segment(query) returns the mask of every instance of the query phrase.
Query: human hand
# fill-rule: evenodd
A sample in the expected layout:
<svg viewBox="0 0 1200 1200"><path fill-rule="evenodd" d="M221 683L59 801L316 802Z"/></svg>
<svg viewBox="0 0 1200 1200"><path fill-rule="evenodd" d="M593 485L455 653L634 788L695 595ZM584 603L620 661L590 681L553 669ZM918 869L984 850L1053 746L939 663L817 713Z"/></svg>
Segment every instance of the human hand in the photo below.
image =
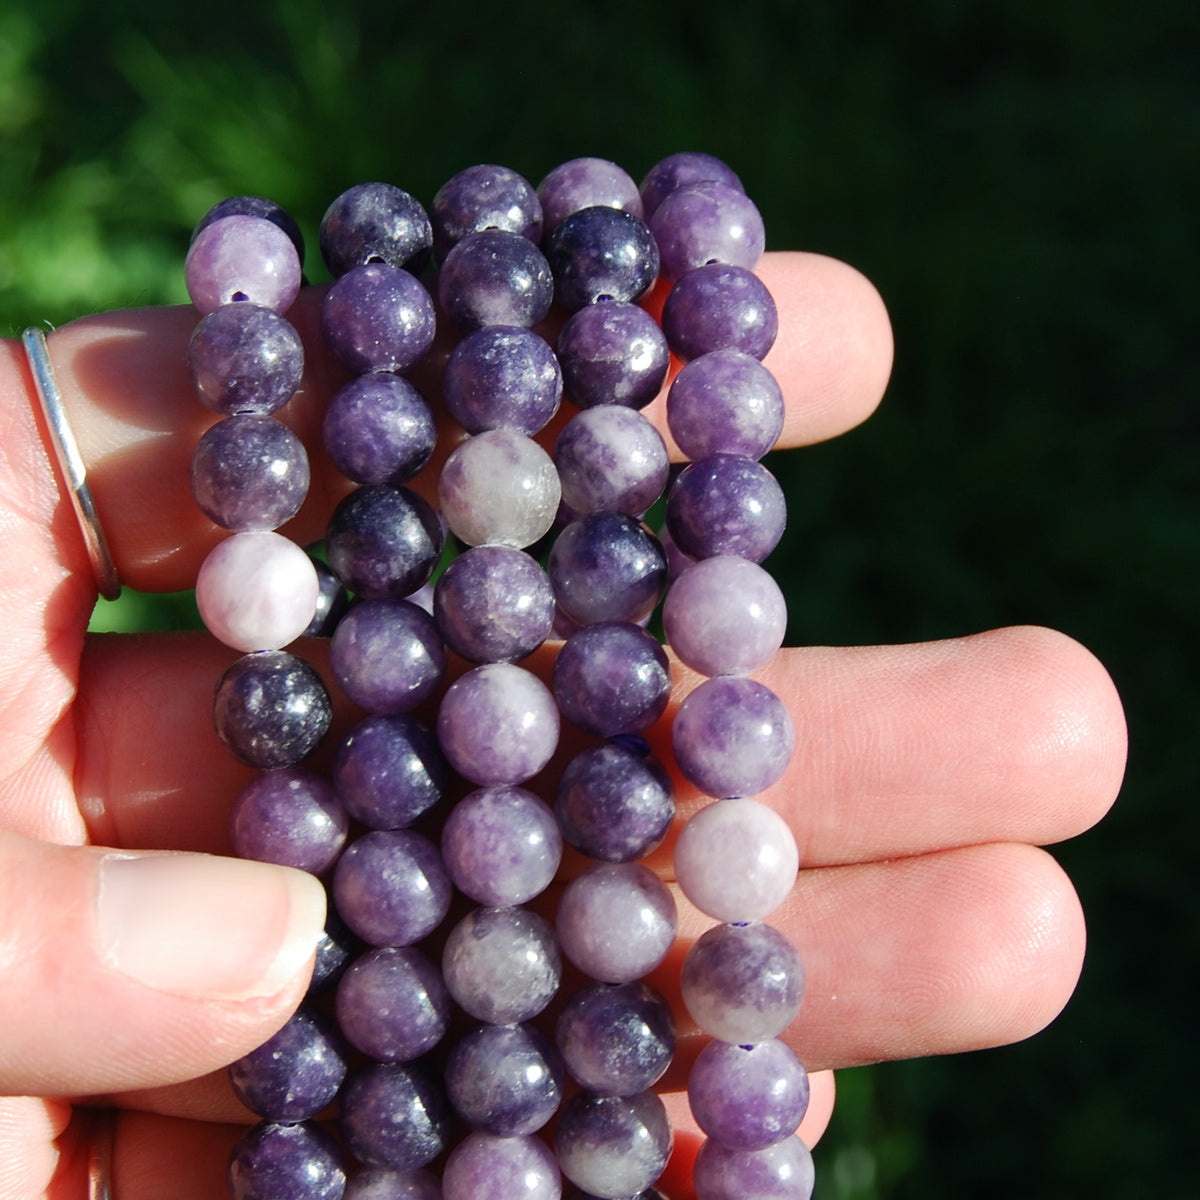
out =
<svg viewBox="0 0 1200 1200"><path fill-rule="evenodd" d="M233 655L204 635L85 637L95 588L71 512L62 503L32 413L20 347L6 343L0 356L0 400L5 416L0 502L6 534L0 587L10 622L0 713L0 889L5 970L0 974L0 1094L0 1195L81 1197L84 1123L68 1128L72 1099L121 1108L113 1165L116 1200L223 1198L226 1156L247 1114L233 1098L220 1068L266 1038L298 1002L322 916L320 888L294 871L204 857L135 867L131 881L99 889L100 847L228 854L228 807L250 773L223 751L211 729L212 686ZM808 992L790 1039L815 1075L813 1103L801 1135L815 1141L832 1109L831 1067L976 1048L1028 1037L1061 1010L1077 979L1085 935L1071 883L1037 846L1075 835L1102 816L1120 784L1125 725L1105 670L1075 642L1044 630L1018 628L925 646L787 650L760 677L789 703L800 737L788 775L765 795L792 823L805 868L787 906L770 918L795 940L807 962ZM194 401L182 358L194 311L162 308L89 317L54 333L50 349L122 580L141 591L185 589L218 533L196 508L187 490L188 458L210 416ZM831 437L863 421L879 400L891 365L891 335L879 297L853 270L813 255L768 255L758 268L780 306L780 337L768 360L790 402L782 445L798 446ZM319 441L320 404L341 377L317 352L316 303L307 295L290 314L311 350L303 391L283 414L312 449ZM288 532L301 542L317 537L342 483L315 452L311 498ZM126 975L99 940L114 931L98 895L119 898L132 963L153 985ZM679 1197L694 1143L675 1097L679 1150L662 1186ZM665 1086L677 1086L698 1040L683 1022L679 1064ZM706 923L681 900L681 952ZM681 784L680 820L701 801ZM665 430L661 400L646 411Z"/></svg>

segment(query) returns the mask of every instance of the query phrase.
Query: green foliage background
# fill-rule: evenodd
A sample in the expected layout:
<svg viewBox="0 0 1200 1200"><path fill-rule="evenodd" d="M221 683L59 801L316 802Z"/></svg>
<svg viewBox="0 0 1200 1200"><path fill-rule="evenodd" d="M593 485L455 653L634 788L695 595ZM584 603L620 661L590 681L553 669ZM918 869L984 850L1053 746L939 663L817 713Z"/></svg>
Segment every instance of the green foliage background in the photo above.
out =
<svg viewBox="0 0 1200 1200"><path fill-rule="evenodd" d="M1028 1044L982 1054L844 1072L836 1122L819 1150L820 1200L920 1197L1185 1197L1194 1195L1197 1053L1192 985L1199 955L1195 752L1197 681L1198 224L1200 135L1200 9L1185 0L854 3L646 3L618 0L557 13L548 6L221 0L170 12L157 0L0 0L0 333L114 306L183 301L180 266L192 223L217 198L244 191L272 196L302 218L311 241L327 201L352 182L387 178L427 201L445 177L476 161L505 162L535 181L556 162L587 152L617 159L636 176L672 149L706 149L732 163L763 210L772 245L825 251L858 265L882 290L897 329L895 377L878 417L839 441L776 461L790 497L790 530L772 565L789 587L792 642L843 644L936 638L1019 621L1055 625L1090 646L1112 670L1128 708L1133 746L1129 779L1115 812L1100 828L1056 851L1079 885L1092 931L1085 976L1065 1015ZM131 598L97 616L106 628L186 621L190 602Z"/></svg>

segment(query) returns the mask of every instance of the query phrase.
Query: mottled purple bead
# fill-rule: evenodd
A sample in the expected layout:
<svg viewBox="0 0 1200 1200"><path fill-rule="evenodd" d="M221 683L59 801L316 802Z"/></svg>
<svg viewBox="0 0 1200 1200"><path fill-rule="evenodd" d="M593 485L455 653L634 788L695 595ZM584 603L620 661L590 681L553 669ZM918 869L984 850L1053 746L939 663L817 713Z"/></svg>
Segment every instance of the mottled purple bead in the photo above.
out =
<svg viewBox="0 0 1200 1200"><path fill-rule="evenodd" d="M667 771L649 755L615 741L582 750L564 769L558 785L555 810L565 841L589 857L608 862L631 862L642 858L659 845L665 835L675 811L672 787Z"/></svg>
<svg viewBox="0 0 1200 1200"><path fill-rule="evenodd" d="M505 1137L530 1135L543 1127L557 1111L562 1096L563 1068L560 1056L552 1044L530 1024L493 1025L485 1023L463 1036L450 1051L443 1072L449 1100L461 1119L473 1129Z"/></svg>
<svg viewBox="0 0 1200 1200"><path fill-rule="evenodd" d="M353 931L370 944L378 946L408 946L426 937L439 926L449 910L452 888L436 847L422 836L407 830L372 831L355 840L343 853L332 876L331 893L339 915Z"/></svg>
<svg viewBox="0 0 1200 1200"><path fill-rule="evenodd" d="M707 153L686 151L671 154L654 165L643 178L640 188L646 218L648 222L665 197L678 188L691 184L708 181L719 182L740 191L744 191L742 182L733 170L721 160Z"/></svg>
<svg viewBox="0 0 1200 1200"><path fill-rule="evenodd" d="M554 352L542 336L526 328L490 324L467 335L454 347L446 363L442 384L447 411L469 434L495 428L508 428L529 436L539 432L557 412L563 391L562 372Z"/></svg>
<svg viewBox="0 0 1200 1200"><path fill-rule="evenodd" d="M533 327L548 314L554 295L553 278L545 258L537 246L521 235L500 230L490 230L466 235L447 253L438 278L439 307L460 329L470 330L489 325Z"/></svg>
<svg viewBox="0 0 1200 1200"><path fill-rule="evenodd" d="M562 306L572 312L600 301L634 301L645 295L653 285L659 274L659 251L649 228L637 217L628 212L608 206L594 206L575 212L560 223L546 238L546 258L554 279L556 297Z"/></svg>
<svg viewBox="0 0 1200 1200"><path fill-rule="evenodd" d="M443 980L454 999L471 1017L496 1025L526 1022L542 1012L558 990L562 968L560 951L549 925L538 915L518 906L476 909L461 920L447 937L442 960Z"/></svg>
<svg viewBox="0 0 1200 1200"><path fill-rule="evenodd" d="M340 978L336 998L337 1021L345 1037L355 1048L377 1060L408 1062L430 1051L445 1035L453 1007L437 966L414 947L380 947L367 952L352 962Z"/></svg>
<svg viewBox="0 0 1200 1200"><path fill-rule="evenodd" d="M442 1200L559 1200L561 1193L561 1176L553 1156L543 1142L534 1137L503 1137L475 1131L466 1137L454 1148L446 1162L442 1183Z"/></svg>
<svg viewBox="0 0 1200 1200"><path fill-rule="evenodd" d="M779 1036L797 1015L803 995L805 978L801 957L787 936L768 924L722 924L706 931L688 950L680 975L682 997L689 1013L704 1032L723 1041L739 1044L759 1043Z"/></svg>
<svg viewBox="0 0 1200 1200"><path fill-rule="evenodd" d="M556 341L556 349L563 375L565 391L577 407L586 409L599 405L615 404L635 409L642 409L655 398L665 381L670 361L670 354L666 339L654 318L637 305L612 299L582 307L567 320Z"/></svg>
<svg viewBox="0 0 1200 1200"><path fill-rule="evenodd" d="M344 617L333 636L330 649L330 666L335 679L346 696L369 713L408 712L431 697L440 683L446 667L445 645L431 616L409 601L371 600L355 605Z"/></svg>
<svg viewBox="0 0 1200 1200"><path fill-rule="evenodd" d="M653 1184L665 1168L673 1142L669 1121L661 1100L652 1091L626 1097L596 1096L583 1091L564 1105L554 1134L555 1152L564 1175L584 1190L602 1198L628 1198Z"/></svg>
<svg viewBox="0 0 1200 1200"><path fill-rule="evenodd" d="M291 323L269 308L247 303L224 305L204 317L193 330L188 343L187 362L196 395L205 407L224 416L243 412L266 416L284 406L299 388L304 364L303 344Z"/></svg>
<svg viewBox="0 0 1200 1200"><path fill-rule="evenodd" d="M721 452L759 459L774 446L782 430L785 407L782 392L773 374L756 359L738 350L715 350L686 364L672 382L667 399L667 418L672 437L685 455L694 461Z"/></svg>
<svg viewBox="0 0 1200 1200"><path fill-rule="evenodd" d="M444 536L438 516L424 499L409 489L380 484L361 487L347 495L334 510L327 531L326 544L329 564L349 589L365 599L404 599L429 580L441 554Z"/></svg>
<svg viewBox="0 0 1200 1200"><path fill-rule="evenodd" d="M329 727L332 711L328 693L318 674L302 659L283 651L266 651L243 656L225 671L217 685L214 706L214 719L219 740L243 763L264 770L295 766L317 746Z"/></svg>
<svg viewBox="0 0 1200 1200"><path fill-rule="evenodd" d="M349 823L348 817L333 788L324 778L308 770L293 768L263 773L242 789L234 803L231 815L231 837L235 853L243 858L289 866L320 876L334 863L345 844Z"/></svg>
<svg viewBox="0 0 1200 1200"><path fill-rule="evenodd" d="M556 1027L556 1040L570 1074L586 1089L599 1095L629 1096L650 1088L665 1073L674 1053L676 1034L672 1012L661 994L647 984L636 982L621 985L593 984L574 992L559 1016Z"/></svg>
<svg viewBox="0 0 1200 1200"><path fill-rule="evenodd" d="M344 1047L325 1019L302 1007L267 1041L232 1064L227 1071L234 1093L252 1111L269 1121L296 1122L314 1116L335 1098L346 1073Z"/></svg>
<svg viewBox="0 0 1200 1200"><path fill-rule="evenodd" d="M357 378L336 392L328 404L322 426L323 442L332 462L344 475L360 484L388 483L397 486L407 482L427 464L437 443L436 420L423 396L405 378L387 372L377 372Z"/></svg>
<svg viewBox="0 0 1200 1200"><path fill-rule="evenodd" d="M626 622L600 622L584 627L567 639L555 662L551 685L562 716L583 730L603 737L644 732L663 714L670 694L671 674L666 654L657 639L640 627Z"/></svg>
<svg viewBox="0 0 1200 1200"><path fill-rule="evenodd" d="M251 1128L235 1146L228 1170L230 1200L339 1200L343 1195L345 1176L341 1154L332 1138L317 1126L308 1124L280 1124L264 1123Z"/></svg>
<svg viewBox="0 0 1200 1200"><path fill-rule="evenodd" d="M677 279L693 268L712 263L725 263L753 271L765 248L765 229L757 207L743 191L715 181L706 181L683 186L672 192L659 206L649 224L660 251L662 272L667 279Z"/></svg>
<svg viewBox="0 0 1200 1200"><path fill-rule="evenodd" d="M308 991L309 995L316 995L335 985L360 948L358 940L339 917L331 905L327 911L326 924L317 944L313 972Z"/></svg>
<svg viewBox="0 0 1200 1200"><path fill-rule="evenodd" d="M718 798L755 796L777 782L786 770L796 739L790 715L779 697L763 684L745 677L724 676L704 681L686 697L675 716L671 738L677 763L684 776L705 794Z"/></svg>
<svg viewBox="0 0 1200 1200"><path fill-rule="evenodd" d="M570 882L562 894L556 920L556 931L563 954L584 973L602 983L627 983L644 976L661 963L672 946L677 928L677 910L670 892L654 873L637 863L606 864L593 865Z"/></svg>
<svg viewBox="0 0 1200 1200"><path fill-rule="evenodd" d="M432 225L422 205L406 191L386 183L370 182L351 187L332 202L322 220L319 233L321 254L332 275L338 277L358 266L379 262L418 273L428 259L432 243Z"/></svg>
<svg viewBox="0 0 1200 1200"><path fill-rule="evenodd" d="M814 1184L814 1169L811 1155L799 1138L789 1137L761 1150L754 1151L733 1149L712 1140L705 1140L697 1157L694 1168L694 1182L697 1200L810 1200Z"/></svg>
<svg viewBox="0 0 1200 1200"><path fill-rule="evenodd" d="M437 326L433 301L421 282L407 271L380 262L355 267L335 281L326 294L321 308L321 328L327 344L344 367L356 374L378 371L400 372L419 361L432 344Z"/></svg>
<svg viewBox="0 0 1200 1200"><path fill-rule="evenodd" d="M780 542L786 525L786 498L775 476L760 463L738 455L715 454L690 465L678 476L667 495L666 522L677 547L697 559L734 554L761 563Z"/></svg>
<svg viewBox="0 0 1200 1200"><path fill-rule="evenodd" d="M305 242L300 228L292 216L279 204L267 198L247 195L226 198L211 207L198 222L192 234L192 240L209 225L225 217L237 215L263 218L275 224L288 236L296 250L297 256L302 266L305 256Z"/></svg>
<svg viewBox="0 0 1200 1200"><path fill-rule="evenodd" d="M722 264L699 266L681 277L668 294L662 313L662 327L673 352L686 362L717 349L737 349L761 361L773 344L778 332L778 319L775 304L765 286L755 275L741 267Z"/></svg>
<svg viewBox="0 0 1200 1200"><path fill-rule="evenodd" d="M555 598L548 578L536 560L522 550L502 546L479 546L466 551L451 562L439 577L434 594L433 612L439 630L451 649L475 663L515 661L533 652L550 633L554 618Z"/></svg>
<svg viewBox="0 0 1200 1200"><path fill-rule="evenodd" d="M432 729L410 716L378 713L362 720L346 736L338 748L333 767L333 779L346 810L355 819L372 828L395 829L409 825L438 802L449 779L449 770Z"/></svg>
<svg viewBox="0 0 1200 1200"><path fill-rule="evenodd" d="M543 230L542 209L535 190L525 178L509 168L491 164L479 164L460 171L438 189L430 208L434 237L434 249L439 260L444 258L451 248L467 234L497 229L521 235L536 243L540 242Z"/></svg>
<svg viewBox="0 0 1200 1200"><path fill-rule="evenodd" d="M347 1148L364 1165L411 1171L430 1163L447 1148L450 1132L450 1113L441 1084L428 1069L417 1063L376 1063L363 1067L348 1079L341 1096L340 1131Z"/></svg>
<svg viewBox="0 0 1200 1200"><path fill-rule="evenodd" d="M588 513L566 527L558 536L550 553L547 570L559 605L575 620L584 625L604 621L640 621L653 611L666 584L666 559L658 540L638 521L622 513Z"/></svg>
<svg viewBox="0 0 1200 1200"><path fill-rule="evenodd" d="M381 1168L368 1168L355 1173L347 1182L343 1200L443 1200L442 1190L437 1178L426 1170L398 1171Z"/></svg>
<svg viewBox="0 0 1200 1200"><path fill-rule="evenodd" d="M541 799L526 790L506 785L477 790L459 801L448 816L442 830L441 845L444 864L456 888L481 905L498 907L523 903L540 894L554 878L562 855L562 837L553 813Z"/></svg>
<svg viewBox="0 0 1200 1200"><path fill-rule="evenodd" d="M795 1133L807 1109L809 1098L808 1075L792 1050L783 1042L773 1039L754 1045L739 1045L713 1040L700 1052L689 1074L688 1095L692 1114L707 1135L727 1147L757 1151Z"/></svg>
<svg viewBox="0 0 1200 1200"><path fill-rule="evenodd" d="M661 435L641 414L618 404L605 404L576 414L559 433L553 456L561 482L563 501L577 514L611 511L639 517L661 497L669 476L668 454Z"/></svg>
<svg viewBox="0 0 1200 1200"><path fill-rule="evenodd" d="M349 595L336 574L326 563L314 557L313 564L318 580L318 594L313 618L303 636L320 637L330 637L349 606Z"/></svg>
<svg viewBox="0 0 1200 1200"><path fill-rule="evenodd" d="M550 235L562 221L575 212L592 206L604 206L623 210L640 219L642 215L641 197L635 181L616 163L596 157L581 157L563 163L552 169L539 183L537 191L542 207L545 233Z"/></svg>
<svg viewBox="0 0 1200 1200"><path fill-rule="evenodd" d="M215 221L199 232L189 247L185 263L185 282L189 296L199 312L206 315L227 304L244 302L268 308L280 313L288 311L298 293L301 280L300 262L295 247L287 234L271 221L261 217L234 215Z"/></svg>

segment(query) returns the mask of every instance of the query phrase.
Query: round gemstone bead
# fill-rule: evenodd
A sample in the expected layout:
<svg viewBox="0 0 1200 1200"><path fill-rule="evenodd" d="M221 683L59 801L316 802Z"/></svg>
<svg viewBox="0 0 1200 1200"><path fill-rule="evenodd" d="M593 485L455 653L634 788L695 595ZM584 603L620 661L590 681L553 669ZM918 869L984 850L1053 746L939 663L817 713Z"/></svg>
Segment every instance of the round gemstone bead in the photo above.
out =
<svg viewBox="0 0 1200 1200"><path fill-rule="evenodd" d="M561 497L561 487L552 459L541 447L526 436L505 428L486 431L461 443L447 459L438 482L441 511L450 529L469 546L500 545L521 549L538 541L552 527Z"/></svg>
<svg viewBox="0 0 1200 1200"><path fill-rule="evenodd" d="M439 260L444 259L451 248L467 234L497 229L521 235L535 243L540 242L543 229L541 205L531 184L516 172L506 167L490 164L479 164L459 172L439 188L433 199L430 212L434 233L434 249Z"/></svg>
<svg viewBox="0 0 1200 1200"><path fill-rule="evenodd" d="M447 1147L450 1131L449 1111L441 1084L427 1069L417 1063L374 1063L361 1068L348 1079L341 1096L340 1131L347 1148L364 1165L410 1171L424 1166L435 1159Z"/></svg>
<svg viewBox="0 0 1200 1200"><path fill-rule="evenodd" d="M552 455L561 481L563 502L579 514L609 510L639 517L661 497L669 478L669 464L666 446L654 426L637 412L617 404L604 404L576 414L560 432Z"/></svg>
<svg viewBox="0 0 1200 1200"><path fill-rule="evenodd" d="M400 372L419 361L432 344L437 326L432 298L418 279L406 271L377 261L349 270L333 283L322 302L321 327L327 344L345 368L356 374L378 371Z"/></svg>
<svg viewBox="0 0 1200 1200"><path fill-rule="evenodd" d="M372 828L395 829L409 825L438 802L449 779L449 770L432 730L414 718L402 715L382 714L367 717L356 725L340 744L333 765L333 777L346 810L356 820Z"/></svg>
<svg viewBox="0 0 1200 1200"><path fill-rule="evenodd" d="M666 512L667 526L678 548L693 558L706 558L721 555L736 555L761 563L780 542L786 525L786 500L777 479L760 463L746 457L718 453L689 465L677 478L669 491Z"/></svg>
<svg viewBox="0 0 1200 1200"><path fill-rule="evenodd" d="M189 248L185 264L185 282L189 296L199 312L205 316L226 304L247 302L283 313L290 308L298 293L301 280L300 260L291 239L273 222L261 217L234 215L214 221L197 234Z"/></svg>
<svg viewBox="0 0 1200 1200"><path fill-rule="evenodd" d="M656 163L643 178L640 189L647 222L651 219L665 197L680 187L699 182L714 181L744 192L742 182L733 170L721 160L707 153L686 151L672 154Z"/></svg>
<svg viewBox="0 0 1200 1200"><path fill-rule="evenodd" d="M765 249L765 229L757 207L743 191L715 181L703 181L679 187L662 200L649 224L660 251L663 274L669 279L677 279L693 268L712 263L730 264L752 271Z"/></svg>
<svg viewBox="0 0 1200 1200"><path fill-rule="evenodd" d="M793 723L782 701L766 686L746 677L724 676L704 681L686 697L677 712L672 727L673 748L680 770L702 793L718 798L754 796L777 782L786 770L795 742Z"/></svg>
<svg viewBox="0 0 1200 1200"><path fill-rule="evenodd" d="M305 243L301 230L292 216L279 204L267 198L247 195L226 198L212 206L195 226L191 241L204 229L216 221L228 216L249 216L263 218L275 224L288 236L296 250L298 260L302 266L305 256Z"/></svg>
<svg viewBox="0 0 1200 1200"><path fill-rule="evenodd" d="M439 308L461 329L470 330L489 325L533 327L548 314L554 295L553 278L545 258L537 246L519 234L496 229L466 235L447 254L438 277Z"/></svg>
<svg viewBox="0 0 1200 1200"><path fill-rule="evenodd" d="M325 927L317 943L312 980L308 990L310 995L317 995L334 986L359 950L358 940L341 920L334 909L330 907L327 914Z"/></svg>
<svg viewBox="0 0 1200 1200"><path fill-rule="evenodd" d="M387 183L371 182L351 187L334 200L323 217L319 233L321 254L332 275L341 276L358 266L379 262L418 273L428 259L432 243L432 228L430 220L421 204L405 191Z"/></svg>
<svg viewBox="0 0 1200 1200"><path fill-rule="evenodd" d="M228 1171L230 1200L339 1200L343 1195L345 1175L340 1153L333 1139L317 1126L306 1123L294 1124L263 1123L254 1127L243 1136L233 1151Z"/></svg>
<svg viewBox="0 0 1200 1200"><path fill-rule="evenodd" d="M442 1181L441 1200L559 1200L561 1193L560 1171L549 1149L536 1137L504 1137L475 1131L460 1142L447 1159Z"/></svg>
<svg viewBox="0 0 1200 1200"><path fill-rule="evenodd" d="M636 183L621 167L611 161L595 157L581 157L564 162L551 170L539 183L537 192L542 207L545 233L550 235L562 221L575 212L592 206L604 206L623 210L638 218L642 217L642 201Z"/></svg>
<svg viewBox="0 0 1200 1200"><path fill-rule="evenodd" d="M299 388L304 364L303 345L292 324L270 308L248 303L226 304L205 316L194 329L188 343L187 362L195 393L204 407L223 415L242 413L269 415L285 405Z"/></svg>
<svg viewBox="0 0 1200 1200"><path fill-rule="evenodd" d="M342 1200L444 1200L442 1189L436 1178L426 1170L406 1171L397 1171L381 1168L368 1168L357 1172L348 1180Z"/></svg>
<svg viewBox="0 0 1200 1200"><path fill-rule="evenodd" d="M556 341L556 350L562 369L565 389L576 406L583 409L613 404L635 409L642 409L655 398L665 381L671 357L665 336L650 314L636 305L609 298L602 303L590 303L573 314L564 325Z"/></svg>
<svg viewBox="0 0 1200 1200"><path fill-rule="evenodd" d="M723 264L710 264L694 268L679 279L668 294L662 313L662 327L673 352L686 362L717 349L737 349L761 361L773 344L778 332L778 318L774 302L765 286L755 275L741 267Z"/></svg>
<svg viewBox="0 0 1200 1200"><path fill-rule="evenodd" d="M694 1183L698 1200L810 1200L814 1184L814 1170L811 1155L799 1138L788 1137L764 1149L754 1151L734 1149L708 1139L702 1146L694 1165Z"/></svg>
<svg viewBox="0 0 1200 1200"><path fill-rule="evenodd" d="M555 1152L564 1175L584 1190L600 1197L619 1198L632 1196L653 1184L665 1168L672 1144L671 1128L662 1102L653 1092L646 1091L629 1097L597 1096L584 1092L575 1096L564 1105L554 1135Z"/></svg>
<svg viewBox="0 0 1200 1200"><path fill-rule="evenodd" d="M370 713L408 712L431 697L440 682L446 666L445 648L432 617L418 606L407 601L366 600L353 607L340 622L330 642L330 665L335 679L346 696Z"/></svg>
<svg viewBox="0 0 1200 1200"><path fill-rule="evenodd" d="M349 823L347 814L334 790L324 778L308 770L293 768L263 773L246 786L235 800L231 816L231 836L235 853L244 858L290 866L319 876L332 866L345 845Z"/></svg>
<svg viewBox="0 0 1200 1200"><path fill-rule="evenodd" d="M407 482L426 465L437 443L437 426L426 400L405 378L386 372L378 372L359 377L340 389L330 400L323 422L323 442L332 462L344 475L360 484L386 483L398 486Z"/></svg>
<svg viewBox="0 0 1200 1200"><path fill-rule="evenodd" d="M690 1015L707 1034L726 1042L742 1044L763 1042L779 1036L794 1019L800 1007L804 988L804 970L799 954L786 936L772 926L756 923L744 925L723 924L706 931L687 952L681 972L680 982L684 1003Z"/></svg>
<svg viewBox="0 0 1200 1200"><path fill-rule="evenodd" d="M305 636L330 637L348 608L349 596L338 577L325 562L313 557L313 564L318 576L319 592L313 619L304 632Z"/></svg>
<svg viewBox="0 0 1200 1200"><path fill-rule="evenodd" d="M554 351L540 335L522 327L488 325L469 334L456 345L447 361L442 382L447 411L470 434L503 427L530 436L540 431L557 412L563 391L562 373Z"/></svg>
<svg viewBox="0 0 1200 1200"><path fill-rule="evenodd" d="M659 252L649 228L637 217L620 209L601 205L582 209L565 218L546 238L546 258L554 279L556 297L562 306L572 312L600 301L635 301L646 294L657 280L659 269Z"/></svg>

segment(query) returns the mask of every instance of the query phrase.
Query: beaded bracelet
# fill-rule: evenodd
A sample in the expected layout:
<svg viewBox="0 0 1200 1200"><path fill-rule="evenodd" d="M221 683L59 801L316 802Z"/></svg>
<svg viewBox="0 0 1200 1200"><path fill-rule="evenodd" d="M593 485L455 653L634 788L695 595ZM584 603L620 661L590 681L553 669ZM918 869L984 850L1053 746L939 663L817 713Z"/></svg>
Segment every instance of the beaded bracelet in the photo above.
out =
<svg viewBox="0 0 1200 1200"><path fill-rule="evenodd" d="M197 227L185 273L200 320L188 348L198 398L222 417L197 445L191 481L199 506L231 534L208 555L196 582L201 617L216 637L244 653L216 686L217 733L235 756L261 772L233 805L236 852L309 870L327 880L332 912L307 1002L278 1034L230 1068L237 1095L264 1119L234 1150L229 1183L234 1200L560 1197L564 1174L582 1196L649 1197L672 1149L671 1127L654 1089L674 1054L675 1016L646 978L662 964L677 936L674 898L642 860L662 842L676 812L670 776L644 738L665 712L673 678L666 652L646 627L656 610L676 659L707 678L678 706L670 736L678 771L711 800L681 828L674 851L676 880L688 900L716 922L686 953L680 983L687 1013L710 1038L687 1079L691 1111L707 1136L693 1170L698 1200L810 1196L812 1158L795 1134L808 1103L807 1074L780 1037L800 1008L804 969L789 939L764 921L792 889L799 855L787 822L754 797L782 778L796 736L784 704L753 676L779 651L787 618L782 592L760 564L783 534L784 494L761 461L782 430L783 396L761 360L777 336L774 303L752 271L765 246L761 218L730 167L703 153L667 157L638 185L615 164L592 158L563 163L534 188L515 172L489 164L465 170L441 187L428 212L403 190L379 182L350 189L331 204L320 227L321 254L335 278L321 306L324 340L352 379L332 397L322 427L328 457L355 485L330 518L322 562L274 531L297 511L309 487L302 444L274 417L300 386L304 351L284 315L299 290L304 239L273 202L242 196L216 206ZM328 779L302 764L328 731L332 702L318 674L286 647L303 633L329 635L331 674L363 716L336 748ZM407 486L431 461L439 439L431 399L459 432L437 478L437 510ZM640 412L669 380L667 424L688 465L671 480L666 443ZM553 926L532 905L558 874L565 843L589 862L562 889ZM520 664L546 640L561 640L549 684ZM591 740L559 768L562 721ZM554 809L524 785L555 764ZM340 1147L312 1118L337 1099ZM546 431L565 394L576 411L551 440ZM407 376L432 361L442 367L423 394ZM643 522L666 493L661 541ZM588 981L561 997L564 960ZM548 318L562 320L553 348L540 334ZM532 1022L557 1011L552 1040ZM432 724L413 714L436 703Z"/></svg>

